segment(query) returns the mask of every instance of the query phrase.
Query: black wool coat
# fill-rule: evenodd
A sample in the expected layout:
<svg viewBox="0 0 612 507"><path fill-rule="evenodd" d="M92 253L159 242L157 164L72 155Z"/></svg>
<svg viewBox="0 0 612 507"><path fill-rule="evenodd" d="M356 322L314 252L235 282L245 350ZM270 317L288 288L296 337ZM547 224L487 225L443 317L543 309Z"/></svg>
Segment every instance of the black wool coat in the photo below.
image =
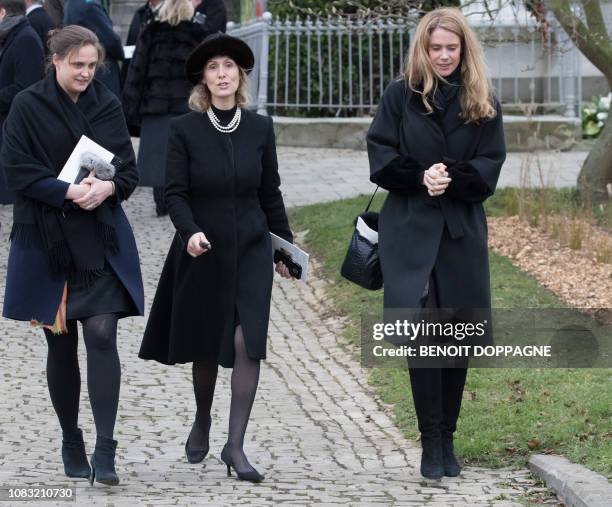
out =
<svg viewBox="0 0 612 507"><path fill-rule="evenodd" d="M48 55L48 49L47 44L49 31L55 28L55 25L46 10L41 6L31 11L27 16L27 18L33 28L39 36L44 48L45 55Z"/></svg>
<svg viewBox="0 0 612 507"><path fill-rule="evenodd" d="M429 277L434 271L440 307L461 309L490 308L490 284L487 243L487 225L482 202L493 194L506 154L500 104L496 100L497 117L478 123L465 123L459 116L460 108L458 99L453 100L443 113L427 114L420 95L409 90L403 79L391 83L386 90L367 135L367 142L372 181L389 191L379 217L379 252L384 283L384 308L418 308ZM438 162L444 162L452 181L443 195L431 198L422 182L422 172Z"/></svg>
<svg viewBox="0 0 612 507"><path fill-rule="evenodd" d="M148 1L135 11L129 27L126 39L126 46L136 45L139 36L145 25L154 19L154 13L150 6Z"/></svg>
<svg viewBox="0 0 612 507"><path fill-rule="evenodd" d="M211 33L215 33L220 31L224 33L226 32L227 18L227 13L224 2L223 0L203 0L196 9L196 13L201 13L206 16L204 23L204 29L207 35Z"/></svg>
<svg viewBox="0 0 612 507"><path fill-rule="evenodd" d="M242 326L248 354L253 359L265 359L273 272L270 231L288 240L292 240L281 192L272 119L243 109L241 123L236 131L230 134L219 133L212 125L206 114L192 112L171 120L168 148L165 197L170 216L177 231L175 235L163 269L149 317L139 355L142 359L153 359L165 364L183 363L203 359L216 359L225 367L233 366L233 340L236 311ZM186 245L190 237L197 232L204 232L213 248L195 259L188 255Z"/></svg>
<svg viewBox="0 0 612 507"><path fill-rule="evenodd" d="M0 50L0 149L3 141L3 126L14 98L21 91L43 78L44 72L44 53L41 41L29 22L25 19L14 27L6 38L5 43ZM2 167L0 163L0 204L9 204L14 202L15 194L7 189Z"/></svg>

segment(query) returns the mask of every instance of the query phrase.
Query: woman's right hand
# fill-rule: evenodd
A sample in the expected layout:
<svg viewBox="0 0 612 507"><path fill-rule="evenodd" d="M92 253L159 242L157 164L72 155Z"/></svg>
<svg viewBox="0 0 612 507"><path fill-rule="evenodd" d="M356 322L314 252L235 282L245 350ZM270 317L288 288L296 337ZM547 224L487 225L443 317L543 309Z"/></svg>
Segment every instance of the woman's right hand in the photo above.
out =
<svg viewBox="0 0 612 507"><path fill-rule="evenodd" d="M423 183L427 188L430 196L438 196L443 194L451 181L446 170L446 166L442 163L436 163L424 172Z"/></svg>
<svg viewBox="0 0 612 507"><path fill-rule="evenodd" d="M70 184L66 193L65 199L73 201L82 197L88 193L91 189L91 185L84 183L78 184Z"/></svg>
<svg viewBox="0 0 612 507"><path fill-rule="evenodd" d="M203 248L200 244L210 244L203 232L199 232L192 235L189 240L187 246L187 251L189 255L195 258L208 251L208 248Z"/></svg>

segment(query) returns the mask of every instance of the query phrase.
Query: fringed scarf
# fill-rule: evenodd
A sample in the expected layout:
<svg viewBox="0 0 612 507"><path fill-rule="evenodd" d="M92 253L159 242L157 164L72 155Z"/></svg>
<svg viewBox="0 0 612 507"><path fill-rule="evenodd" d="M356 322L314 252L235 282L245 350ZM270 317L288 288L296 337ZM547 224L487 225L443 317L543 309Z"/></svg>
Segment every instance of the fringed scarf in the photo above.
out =
<svg viewBox="0 0 612 507"><path fill-rule="evenodd" d="M18 95L5 125L5 134L2 150L2 160L9 188L17 192L11 240L23 244L39 246L47 252L51 271L89 286L104 268L105 250L116 253L118 243L113 224L112 210L107 201L92 211L83 210L68 200L61 209L27 197L27 190L29 186L45 178L57 176L83 133L121 158L125 149L124 130L116 127L124 121L118 101L104 86L94 80L75 104L56 82L55 71L51 71L44 79Z"/></svg>

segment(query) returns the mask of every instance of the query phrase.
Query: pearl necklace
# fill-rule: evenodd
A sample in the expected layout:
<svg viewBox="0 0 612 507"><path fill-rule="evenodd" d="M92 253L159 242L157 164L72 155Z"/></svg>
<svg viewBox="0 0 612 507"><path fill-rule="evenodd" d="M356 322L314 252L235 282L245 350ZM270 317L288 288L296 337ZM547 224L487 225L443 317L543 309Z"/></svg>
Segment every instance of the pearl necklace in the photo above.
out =
<svg viewBox="0 0 612 507"><path fill-rule="evenodd" d="M225 133L231 133L235 131L238 127L240 123L241 119L241 108L237 107L234 115L231 121L225 126L222 125L220 121L215 114L211 107L207 110L207 114L214 128L220 132Z"/></svg>

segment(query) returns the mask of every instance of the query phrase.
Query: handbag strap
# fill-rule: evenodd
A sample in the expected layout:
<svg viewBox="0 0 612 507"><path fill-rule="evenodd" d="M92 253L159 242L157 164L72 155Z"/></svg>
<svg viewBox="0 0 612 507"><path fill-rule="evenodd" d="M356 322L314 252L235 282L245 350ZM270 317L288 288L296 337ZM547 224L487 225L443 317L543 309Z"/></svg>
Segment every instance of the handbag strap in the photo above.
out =
<svg viewBox="0 0 612 507"><path fill-rule="evenodd" d="M370 208L377 191L379 188L379 186L377 186L368 203L364 211L364 212L368 212Z"/></svg>

